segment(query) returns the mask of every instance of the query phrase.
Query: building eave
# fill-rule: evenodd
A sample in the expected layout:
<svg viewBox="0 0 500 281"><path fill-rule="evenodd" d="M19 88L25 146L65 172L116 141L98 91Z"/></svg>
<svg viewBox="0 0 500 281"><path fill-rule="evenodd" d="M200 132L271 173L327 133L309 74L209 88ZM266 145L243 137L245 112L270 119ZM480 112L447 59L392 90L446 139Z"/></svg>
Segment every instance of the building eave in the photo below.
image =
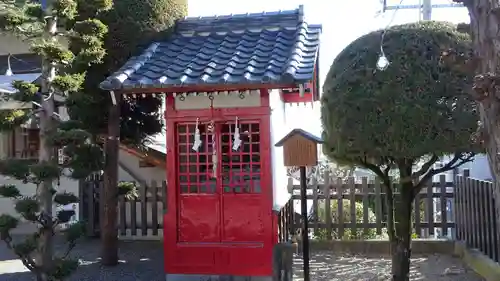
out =
<svg viewBox="0 0 500 281"><path fill-rule="evenodd" d="M143 152L133 148L131 148L123 144L119 144L119 148L124 151L147 162L148 163L158 167L164 167L166 166L166 162L164 159L160 159L151 155L149 155Z"/></svg>
<svg viewBox="0 0 500 281"><path fill-rule="evenodd" d="M197 85L162 87L155 87L133 88L109 89L116 92L114 93L125 94L130 94L134 93L139 94L167 93L201 92L227 91L250 90L271 89L275 89L290 88L297 87L297 83L282 83L278 84L272 83L274 84L238 84L204 85Z"/></svg>

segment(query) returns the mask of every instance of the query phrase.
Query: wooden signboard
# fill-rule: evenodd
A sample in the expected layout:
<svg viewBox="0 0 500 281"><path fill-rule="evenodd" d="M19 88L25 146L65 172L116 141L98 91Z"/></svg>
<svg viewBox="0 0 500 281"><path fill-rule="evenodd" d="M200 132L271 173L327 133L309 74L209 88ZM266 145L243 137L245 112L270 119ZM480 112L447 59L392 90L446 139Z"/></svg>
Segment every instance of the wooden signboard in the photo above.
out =
<svg viewBox="0 0 500 281"><path fill-rule="evenodd" d="M322 139L316 136L301 129L294 129L289 133L281 140L274 145L278 147L283 147L284 159L284 165L288 167L315 166L317 165L318 159L318 145L322 143Z"/></svg>
<svg viewBox="0 0 500 281"><path fill-rule="evenodd" d="M308 220L306 192L307 190L306 167L309 166L316 166L318 161L318 145L322 143L322 139L312 134L301 129L294 129L274 146L283 147L284 157L284 165L287 166L300 167L301 204L301 214L303 223L302 234L303 269L304 281L310 281L309 252Z"/></svg>

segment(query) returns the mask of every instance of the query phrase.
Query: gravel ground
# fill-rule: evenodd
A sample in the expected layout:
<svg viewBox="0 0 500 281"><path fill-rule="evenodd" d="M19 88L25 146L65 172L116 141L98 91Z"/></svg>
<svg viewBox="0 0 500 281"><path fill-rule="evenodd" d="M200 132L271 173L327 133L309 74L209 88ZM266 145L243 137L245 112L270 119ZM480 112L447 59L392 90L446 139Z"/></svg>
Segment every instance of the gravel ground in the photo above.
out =
<svg viewBox="0 0 500 281"><path fill-rule="evenodd" d="M120 265L112 268L104 268L100 267L97 255L99 246L97 241L81 243L73 253L82 258L83 266L72 277L70 281L164 281L163 264L163 250L160 242L123 242L120 248ZM388 280L386 273L390 271L390 260L380 257L336 256L329 252L318 252L313 254L311 262L312 280L317 281L377 281ZM418 257L412 260L412 275L411 280L446 281L484 281L472 272L464 268L459 260L449 257L431 255L426 257ZM15 259L5 247L0 245L0 281L24 281L33 280L31 275L19 261ZM296 281L302 280L301 261L298 257L295 262Z"/></svg>
<svg viewBox="0 0 500 281"><path fill-rule="evenodd" d="M377 256L338 256L334 255L330 252L318 252L313 254L310 262L311 272L311 280L318 281L386 281L391 280L390 273L391 263L390 258ZM410 280L429 281L485 281L470 270L465 268L460 260L452 257L439 255L430 255L428 256L421 256L413 258L411 262L411 275ZM294 263L296 268L294 281L302 280L302 260L298 257Z"/></svg>

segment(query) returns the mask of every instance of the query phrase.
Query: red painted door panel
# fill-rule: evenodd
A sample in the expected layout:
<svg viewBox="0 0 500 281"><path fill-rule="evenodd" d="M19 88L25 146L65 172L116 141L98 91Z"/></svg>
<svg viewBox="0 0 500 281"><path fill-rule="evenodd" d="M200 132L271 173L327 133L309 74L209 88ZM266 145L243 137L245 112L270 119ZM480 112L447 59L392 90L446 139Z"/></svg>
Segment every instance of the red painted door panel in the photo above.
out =
<svg viewBox="0 0 500 281"><path fill-rule="evenodd" d="M214 242L220 242L220 209L219 198L212 196L181 196L178 209L179 211L179 221L178 225L179 237L179 242L193 243Z"/></svg>
<svg viewBox="0 0 500 281"><path fill-rule="evenodd" d="M224 195L223 200L223 204L224 208L223 215L224 220L222 225L223 231L222 242L251 242L261 243L264 241L266 233L264 227L265 214L263 212L263 205L260 196L236 195Z"/></svg>
<svg viewBox="0 0 500 281"><path fill-rule="evenodd" d="M216 122L213 131L208 130L207 122L199 122L198 127L201 134L202 145L197 152L192 149L196 124L195 122L176 124L176 176L175 182L176 192L168 196L175 196L176 208L168 208L175 213L168 213L165 217L166 223L174 223L176 227L165 227L166 269L168 273L193 274L270 275L271 269L273 236L272 231L271 201L266 196L272 193L270 184L264 185L262 173L262 147L268 146L270 142L261 139L260 120L244 121L238 123L242 144L238 147L233 147L234 134L236 122Z"/></svg>

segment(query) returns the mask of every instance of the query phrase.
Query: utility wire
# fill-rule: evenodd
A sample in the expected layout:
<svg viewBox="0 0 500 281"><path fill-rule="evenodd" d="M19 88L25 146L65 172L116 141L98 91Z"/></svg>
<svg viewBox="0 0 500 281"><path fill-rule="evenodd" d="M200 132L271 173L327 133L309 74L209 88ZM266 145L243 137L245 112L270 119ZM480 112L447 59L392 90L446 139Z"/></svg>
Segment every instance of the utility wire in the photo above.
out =
<svg viewBox="0 0 500 281"><path fill-rule="evenodd" d="M383 30L382 32L380 46L380 52L381 50L380 58L382 58L388 61L385 55L385 53L383 49L384 38L387 31L390 27L395 19L396 15L399 10L398 8L394 10L394 11L389 22ZM357 63L361 60L361 56L357 55L350 62L348 67L347 67L336 77L340 77ZM400 0L399 5L403 4L404 0ZM376 13L375 18L379 16L380 15Z"/></svg>
<svg viewBox="0 0 500 281"><path fill-rule="evenodd" d="M16 55L9 54L8 57L8 67L6 73L7 76L10 76L14 74L11 67L10 60L11 58L16 60L17 61L27 65L33 65L33 63L32 62L28 62L15 56ZM40 67L36 67L36 68L27 69L23 69L22 72L41 71L41 69Z"/></svg>
<svg viewBox="0 0 500 281"><path fill-rule="evenodd" d="M404 0L400 0L399 4L398 5L392 15L391 19L382 32L380 44L380 54L379 59L377 62L377 67L378 69L383 71L384 70L388 67L390 63L385 54L383 46L384 44L385 36L387 32L387 31L391 26L393 22L395 19L396 15L399 10L399 7L403 4Z"/></svg>

